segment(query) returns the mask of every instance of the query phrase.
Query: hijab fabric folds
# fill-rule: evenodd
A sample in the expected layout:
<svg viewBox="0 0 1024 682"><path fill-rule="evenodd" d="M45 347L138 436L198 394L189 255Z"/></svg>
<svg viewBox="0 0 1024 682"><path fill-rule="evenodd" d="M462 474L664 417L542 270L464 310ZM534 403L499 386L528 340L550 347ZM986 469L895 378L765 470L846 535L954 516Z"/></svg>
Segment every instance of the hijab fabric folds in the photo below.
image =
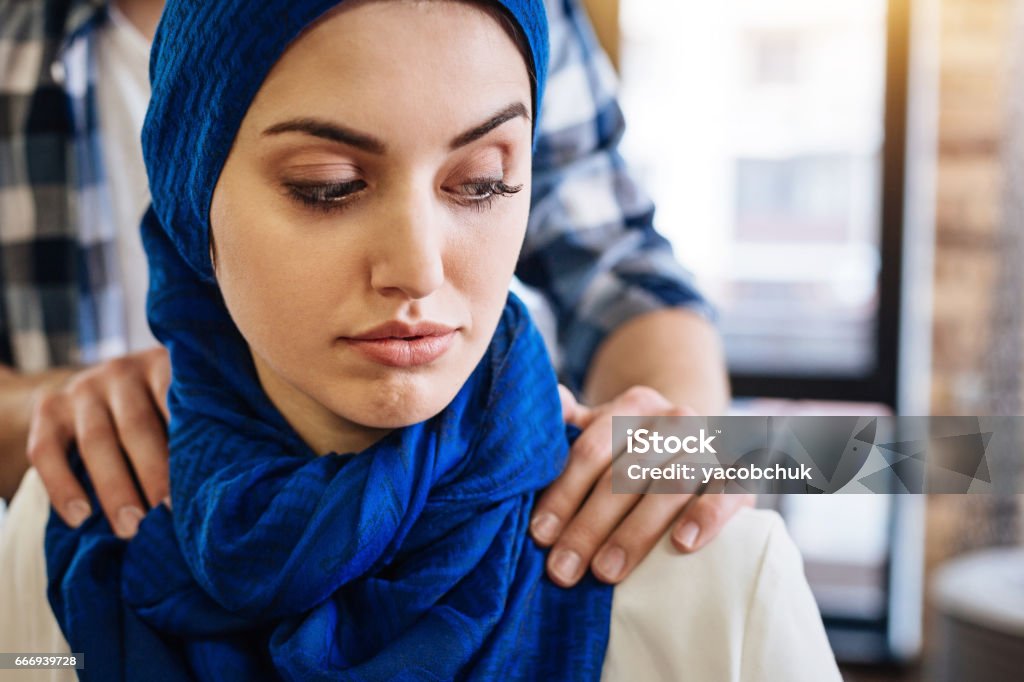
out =
<svg viewBox="0 0 1024 682"><path fill-rule="evenodd" d="M143 139L154 202L141 227L150 265L149 318L155 334L170 350L172 365L169 436L173 514L162 504L149 512L131 543L113 535L77 456L72 460L98 511L76 530L51 514L46 540L50 602L73 651L86 654L82 680L298 680L597 679L607 644L611 589L588 578L571 591L558 588L544 576L544 555L526 534L535 493L554 479L564 465L568 441L550 361L522 303L511 295L485 356L447 409L426 422L399 429L361 453L315 456L269 402L258 382L246 345L220 298L209 264L208 209L214 185L248 105L277 58L304 28L337 3L287 0L170 0L158 31L151 66L154 92ZM540 101L547 58L546 22L541 0L502 0L529 41Z"/></svg>

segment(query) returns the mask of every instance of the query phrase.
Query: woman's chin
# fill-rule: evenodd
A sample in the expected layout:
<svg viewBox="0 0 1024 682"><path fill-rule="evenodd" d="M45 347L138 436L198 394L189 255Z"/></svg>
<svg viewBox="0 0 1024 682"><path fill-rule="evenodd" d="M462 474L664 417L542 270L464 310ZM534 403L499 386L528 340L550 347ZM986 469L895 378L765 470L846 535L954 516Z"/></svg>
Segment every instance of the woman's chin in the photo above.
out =
<svg viewBox="0 0 1024 682"><path fill-rule="evenodd" d="M460 384L456 384L450 387L443 387L436 385L393 387L375 390L371 388L354 396L356 400L346 400L347 405L335 405L335 413L354 423L377 429L393 429L405 427L428 420L443 411L459 390Z"/></svg>

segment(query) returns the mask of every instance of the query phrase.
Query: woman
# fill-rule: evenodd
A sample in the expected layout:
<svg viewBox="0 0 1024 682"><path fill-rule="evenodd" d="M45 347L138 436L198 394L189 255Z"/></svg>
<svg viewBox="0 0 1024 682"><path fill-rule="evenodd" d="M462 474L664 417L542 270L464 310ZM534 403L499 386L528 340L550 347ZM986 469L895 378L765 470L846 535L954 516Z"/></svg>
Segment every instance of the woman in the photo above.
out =
<svg viewBox="0 0 1024 682"><path fill-rule="evenodd" d="M701 587L722 600L681 618L678 601L665 610L661 591L686 598L685 575L665 580L657 554L615 592L589 579L567 591L544 578L542 553L525 536L532 496L556 476L567 450L554 375L529 317L507 290L526 226L532 134L544 83L547 44L542 4L523 0L488 3L393 1L169 3L154 45L153 96L143 140L154 203L142 226L151 269L150 322L173 359L170 436L173 508L153 509L130 544L117 538L99 513L74 531L53 517L46 532L50 601L73 650L85 652L89 679L494 679L586 679L631 676L642 669L669 678L701 670L680 654L710 622L722 648L701 664L715 678L838 679L812 602L775 518L752 512L717 553L707 551L716 571L732 564L734 580ZM745 540L763 550L747 560L734 555ZM769 608L773 594L793 610L784 617ZM803 657L795 669L780 661L787 648ZM777 641L783 622L808 624Z"/></svg>

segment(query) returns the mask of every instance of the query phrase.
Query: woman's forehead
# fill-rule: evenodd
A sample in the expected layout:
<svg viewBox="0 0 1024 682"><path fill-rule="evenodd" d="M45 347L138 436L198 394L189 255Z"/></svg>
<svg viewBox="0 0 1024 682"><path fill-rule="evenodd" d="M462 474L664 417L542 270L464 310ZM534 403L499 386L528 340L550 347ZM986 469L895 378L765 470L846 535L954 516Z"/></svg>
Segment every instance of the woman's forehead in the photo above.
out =
<svg viewBox="0 0 1024 682"><path fill-rule="evenodd" d="M424 57L427 64L445 53L443 48L464 47L462 53L479 59L483 57L480 48L494 47L496 43L515 42L510 26L515 26L500 10L487 4L457 0L360 0L355 2L343 2L312 23L292 41L278 62L297 52L308 57L319 52L350 52L354 59L362 55L377 59L383 54L393 53L392 61L399 61L399 56L418 54Z"/></svg>
<svg viewBox="0 0 1024 682"><path fill-rule="evenodd" d="M495 19L472 4L457 2L365 2L350 10L333 12L295 42L271 70L251 106L247 123L261 131L288 120L311 119L362 131L384 131L384 137L399 137L416 132L406 128L411 125L421 126L420 133L455 134L480 123L496 112L521 103L529 111L531 95L529 71L519 49ZM451 40L447 31L456 33L460 40Z"/></svg>

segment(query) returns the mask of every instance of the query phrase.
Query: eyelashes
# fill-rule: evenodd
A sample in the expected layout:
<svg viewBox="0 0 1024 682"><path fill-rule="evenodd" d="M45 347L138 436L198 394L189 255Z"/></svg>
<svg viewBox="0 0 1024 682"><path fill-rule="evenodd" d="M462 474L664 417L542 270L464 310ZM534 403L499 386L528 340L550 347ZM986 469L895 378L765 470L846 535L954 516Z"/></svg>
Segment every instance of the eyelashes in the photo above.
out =
<svg viewBox="0 0 1024 682"><path fill-rule="evenodd" d="M470 194L464 196L465 205L481 211L491 207L494 201L500 197L509 197L522 190L523 184L512 186L508 185L501 179L493 179L467 183L461 186L470 190Z"/></svg>
<svg viewBox="0 0 1024 682"><path fill-rule="evenodd" d="M343 182L329 183L286 182L285 185L294 198L311 207L332 208L344 202L351 196L365 188L366 183L360 180Z"/></svg>
<svg viewBox="0 0 1024 682"><path fill-rule="evenodd" d="M368 186L362 179L344 182L330 183L285 182L284 185L291 197L306 207L328 213L342 210L358 199L358 195ZM462 206L479 211L490 209L496 199L503 197L510 197L523 189L523 184L513 185L506 184L503 178L480 178L458 185L459 191L450 192L453 201Z"/></svg>

